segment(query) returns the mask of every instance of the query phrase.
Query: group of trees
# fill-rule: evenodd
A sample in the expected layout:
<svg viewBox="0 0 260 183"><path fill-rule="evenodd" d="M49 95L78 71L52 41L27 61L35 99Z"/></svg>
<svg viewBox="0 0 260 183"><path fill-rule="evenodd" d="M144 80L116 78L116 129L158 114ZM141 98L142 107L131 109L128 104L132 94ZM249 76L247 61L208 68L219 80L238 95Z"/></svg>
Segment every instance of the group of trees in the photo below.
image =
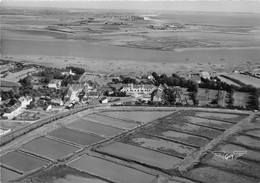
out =
<svg viewBox="0 0 260 183"><path fill-rule="evenodd" d="M42 77L41 82L41 83L46 84L47 84L53 79L61 79L62 81L62 86L67 86L68 84L72 84L74 81L79 79L82 74L84 74L85 70L82 68L75 67L71 66L65 68L67 69L71 69L72 72L76 74L74 75L62 75L62 69L46 67L41 71L33 75L40 77Z"/></svg>
<svg viewBox="0 0 260 183"><path fill-rule="evenodd" d="M120 76L120 80L116 78L114 78L113 77L112 82L116 84L120 83L125 84L133 84L131 83L135 84L139 84L137 80L133 78L129 77Z"/></svg>
<svg viewBox="0 0 260 183"><path fill-rule="evenodd" d="M157 86L161 85L160 84L164 85L165 84L169 86L177 86L184 87L188 88L188 91L193 92L197 92L198 90L198 84L195 82L191 80L187 80L183 77L178 76L180 75L174 74L173 74L169 77L165 74L160 75L160 76L155 72L153 72L152 75L153 76L155 81L154 84Z"/></svg>

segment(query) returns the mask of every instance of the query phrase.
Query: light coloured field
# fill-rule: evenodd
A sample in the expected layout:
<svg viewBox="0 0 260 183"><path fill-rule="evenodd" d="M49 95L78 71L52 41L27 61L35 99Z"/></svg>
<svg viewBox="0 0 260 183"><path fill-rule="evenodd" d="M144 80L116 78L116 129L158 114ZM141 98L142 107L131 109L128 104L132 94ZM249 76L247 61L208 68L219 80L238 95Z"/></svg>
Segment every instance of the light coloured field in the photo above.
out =
<svg viewBox="0 0 260 183"><path fill-rule="evenodd" d="M242 74L229 74L231 75L227 75L227 76L235 79L240 81L245 84L254 86L255 87L260 88L260 79L246 75ZM258 61L259 59L260 57L258 57Z"/></svg>
<svg viewBox="0 0 260 183"><path fill-rule="evenodd" d="M218 77L221 81L231 85L240 86L240 85L228 79L221 76L218 76Z"/></svg>

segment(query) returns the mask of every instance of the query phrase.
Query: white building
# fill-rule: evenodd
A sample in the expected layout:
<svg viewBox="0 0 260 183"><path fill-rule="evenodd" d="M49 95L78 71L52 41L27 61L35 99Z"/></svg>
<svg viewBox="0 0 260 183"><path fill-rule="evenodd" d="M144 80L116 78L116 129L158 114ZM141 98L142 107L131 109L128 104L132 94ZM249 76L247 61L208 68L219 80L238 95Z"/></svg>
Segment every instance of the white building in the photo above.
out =
<svg viewBox="0 0 260 183"><path fill-rule="evenodd" d="M60 73L63 75L75 75L75 73L73 73L71 69L65 69Z"/></svg>
<svg viewBox="0 0 260 183"><path fill-rule="evenodd" d="M131 93L150 93L154 91L156 87L152 85L141 85L127 84L129 85L125 86L121 89L122 92Z"/></svg>
<svg viewBox="0 0 260 183"><path fill-rule="evenodd" d="M48 85L49 88L58 89L60 88L61 84L61 80L56 79L52 79Z"/></svg>
<svg viewBox="0 0 260 183"><path fill-rule="evenodd" d="M206 79L210 79L210 75L209 72L205 71L202 71L201 73L201 77L205 78Z"/></svg>
<svg viewBox="0 0 260 183"><path fill-rule="evenodd" d="M108 103L108 98L104 97L100 99L100 103Z"/></svg>

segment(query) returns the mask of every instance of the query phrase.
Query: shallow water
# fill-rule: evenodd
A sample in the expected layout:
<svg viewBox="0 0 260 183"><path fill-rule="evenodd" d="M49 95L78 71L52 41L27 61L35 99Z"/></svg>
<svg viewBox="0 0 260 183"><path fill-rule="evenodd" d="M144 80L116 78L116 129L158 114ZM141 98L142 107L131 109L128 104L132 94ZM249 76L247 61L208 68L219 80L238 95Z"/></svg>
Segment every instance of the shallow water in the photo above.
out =
<svg viewBox="0 0 260 183"><path fill-rule="evenodd" d="M101 135L106 137L110 137L118 134L124 131L124 130L107 126L92 122L84 120L78 120L68 124L68 126L81 130L88 132L90 132Z"/></svg>
<svg viewBox="0 0 260 183"><path fill-rule="evenodd" d="M35 169L43 166L44 165L48 164L49 162L45 160L33 157L17 151L13 151L1 157L0 162L1 160L1 163L14 168L23 172L28 172Z"/></svg>
<svg viewBox="0 0 260 183"><path fill-rule="evenodd" d="M139 125L138 124L133 122L127 122L127 121L114 118L105 116L103 116L96 114L91 114L83 117L86 119L89 119L94 120L101 123L105 124L119 127L125 129L129 129L134 128Z"/></svg>
<svg viewBox="0 0 260 183"><path fill-rule="evenodd" d="M131 145L126 144L118 142L114 143L104 147L99 148L97 151L106 153L127 159L134 160L140 162L142 162L149 165L158 167L164 169L170 169L174 167L174 165L178 164L182 159L172 156L161 153L154 151Z"/></svg>
<svg viewBox="0 0 260 183"><path fill-rule="evenodd" d="M146 123L150 122L154 120L170 114L173 112L169 112L151 111L131 111L121 112L114 111L116 112L103 112L102 114L118 117L123 119L127 119L131 120L138 121L145 123Z"/></svg>
<svg viewBox="0 0 260 183"><path fill-rule="evenodd" d="M259 49L255 48L228 49L204 50L189 50L175 53L166 51L148 50L146 49L130 48L114 46L99 45L91 44L86 41L76 40L34 40L2 39L2 55L21 55L25 56L30 55L57 56L80 57L99 60L124 60L133 61L156 62L160 61L164 62L173 63L208 63L237 63L247 61L252 61L254 62L260 58ZM221 61L222 58L225 59L225 62ZM185 60L189 58L189 62Z"/></svg>
<svg viewBox="0 0 260 183"><path fill-rule="evenodd" d="M69 166L73 167L80 170L85 171L89 173L97 175L106 179L109 179L116 182L131 183L135 183L139 182L146 183L151 183L156 177L152 175L127 167L102 159L86 155L70 163Z"/></svg>
<svg viewBox="0 0 260 183"><path fill-rule="evenodd" d="M140 145L140 146L153 149L156 150L161 150L165 152L171 153L177 155L185 156L189 155L196 150L196 148L190 147L184 145L169 141L158 139L139 138L138 138L131 139ZM177 153L172 153L172 151L176 152Z"/></svg>
<svg viewBox="0 0 260 183"><path fill-rule="evenodd" d="M107 182L99 179L93 178L88 178L80 177L72 175L66 175L66 176L62 178L58 178L52 181L52 183L109 183Z"/></svg>
<svg viewBox="0 0 260 183"><path fill-rule="evenodd" d="M0 170L0 176L1 174L0 178L0 182L2 183L6 183L10 181L11 180L13 180L19 178L21 175L8 169L1 167Z"/></svg>
<svg viewBox="0 0 260 183"><path fill-rule="evenodd" d="M76 131L66 128L59 128L55 130L47 134L51 136L52 136L72 142L82 145L86 146L87 145L88 145L104 140L104 138L93 135L87 134L80 132Z"/></svg>
<svg viewBox="0 0 260 183"><path fill-rule="evenodd" d="M59 142L45 137L41 137L36 139L35 139L26 144L22 146L22 149L29 151L33 153L38 154L41 156L47 157L51 159L58 159L63 157L78 150L79 150L79 148L66 144Z"/></svg>

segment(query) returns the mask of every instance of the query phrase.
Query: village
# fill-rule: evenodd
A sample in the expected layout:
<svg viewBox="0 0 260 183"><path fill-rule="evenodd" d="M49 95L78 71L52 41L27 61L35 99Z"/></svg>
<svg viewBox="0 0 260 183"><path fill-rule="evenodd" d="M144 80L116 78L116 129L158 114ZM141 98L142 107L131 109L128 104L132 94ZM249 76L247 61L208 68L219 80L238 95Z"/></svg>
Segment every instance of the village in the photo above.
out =
<svg viewBox="0 0 260 183"><path fill-rule="evenodd" d="M84 69L75 67L67 67L63 69L53 68L37 65L20 63L2 60L1 81L1 120L35 121L41 119L47 116L63 112L71 109L88 105L103 104L111 103L112 106L184 106L193 106L222 108L259 110L259 91L254 87L245 85L240 87L222 82L218 77L214 77L206 71L198 73L194 73L188 76L180 76L174 73L169 77L164 74L159 75L154 72L146 75L129 77L126 75L120 75L112 74L108 75L96 73L87 73ZM1 133L9 132L11 129L2 129ZM121 101L127 98L130 100Z"/></svg>

